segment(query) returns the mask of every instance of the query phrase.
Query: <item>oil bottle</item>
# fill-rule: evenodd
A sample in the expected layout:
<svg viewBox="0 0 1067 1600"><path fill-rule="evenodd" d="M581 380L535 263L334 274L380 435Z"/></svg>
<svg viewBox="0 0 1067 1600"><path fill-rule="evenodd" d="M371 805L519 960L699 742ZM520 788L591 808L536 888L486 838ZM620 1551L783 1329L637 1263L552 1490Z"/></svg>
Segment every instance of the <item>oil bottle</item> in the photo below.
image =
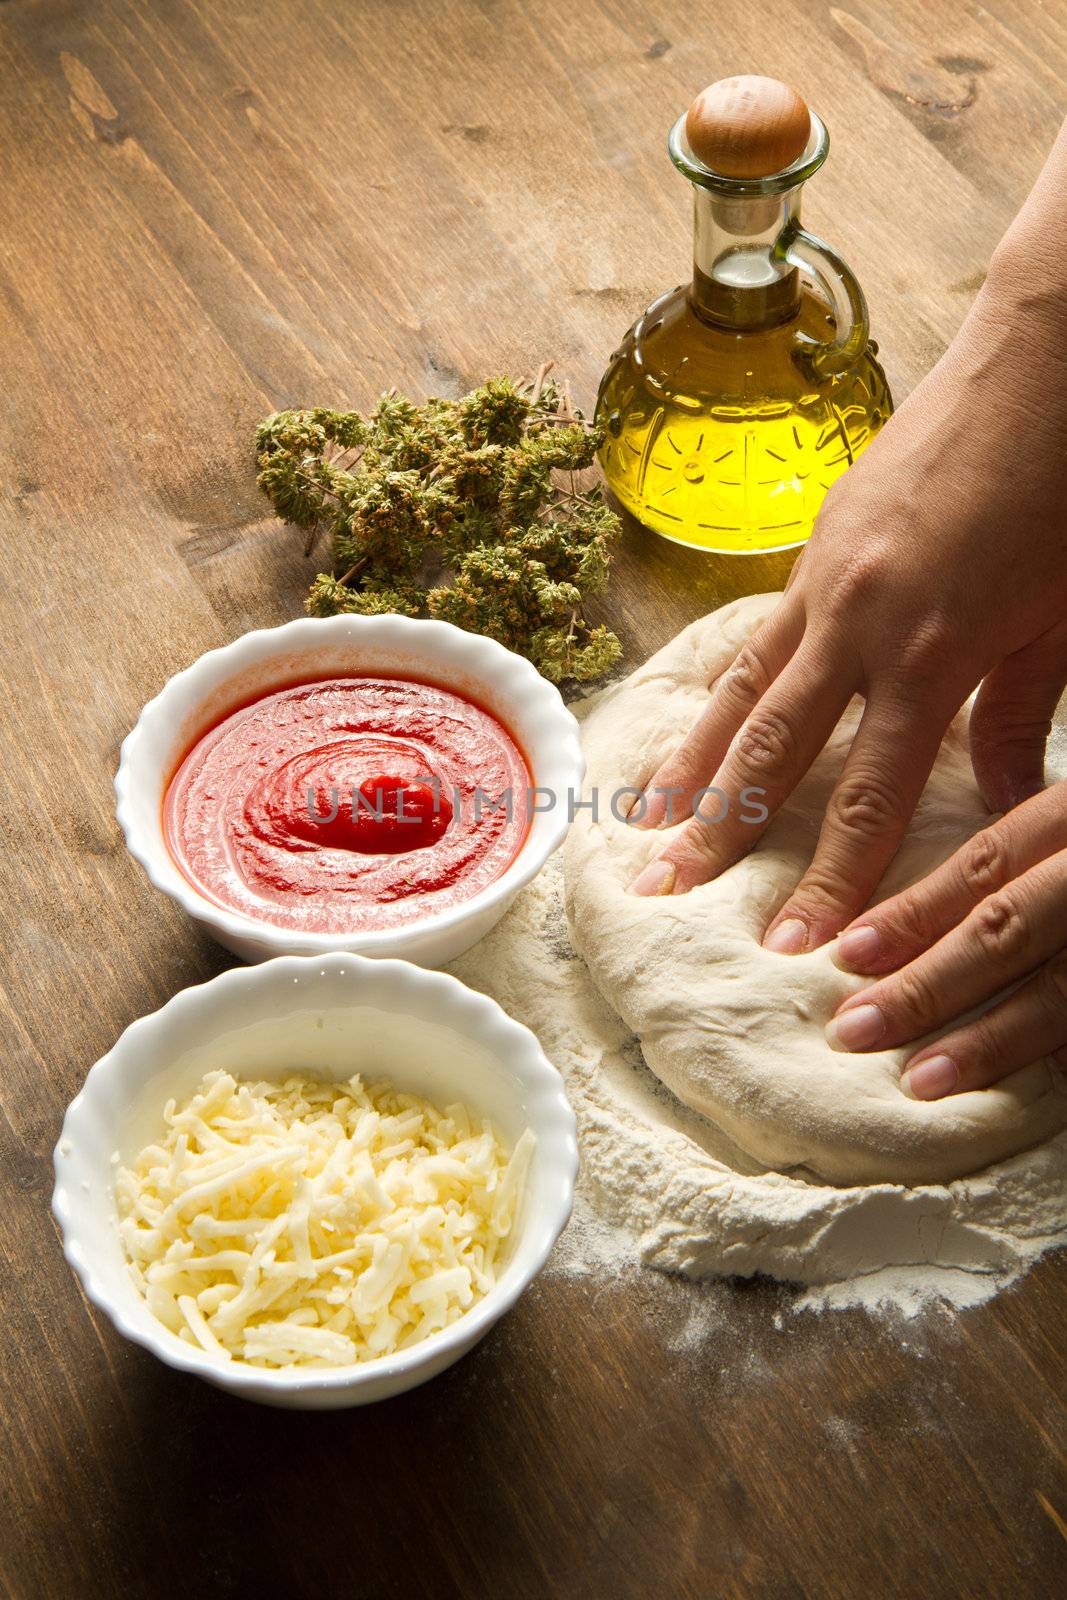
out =
<svg viewBox="0 0 1067 1600"><path fill-rule="evenodd" d="M647 527L675 542L730 554L790 549L808 539L823 496L883 425L893 404L869 334L866 304L860 285L839 255L800 226L800 190L827 158L827 128L792 89L774 79L743 77L722 80L704 91L671 130L667 146L674 165L695 185L694 278L655 301L626 334L601 383L596 416L605 433L599 458L609 486L622 505Z"/></svg>

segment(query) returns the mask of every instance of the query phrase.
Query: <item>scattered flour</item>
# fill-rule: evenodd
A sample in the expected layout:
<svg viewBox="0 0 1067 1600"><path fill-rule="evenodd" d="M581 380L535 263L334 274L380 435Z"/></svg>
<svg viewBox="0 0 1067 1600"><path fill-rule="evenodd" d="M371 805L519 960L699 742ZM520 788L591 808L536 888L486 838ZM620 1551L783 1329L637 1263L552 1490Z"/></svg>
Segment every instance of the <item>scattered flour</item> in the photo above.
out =
<svg viewBox="0 0 1067 1600"><path fill-rule="evenodd" d="M463 981L492 995L510 1014L530 1027L563 1077L578 1120L582 1164L575 1215L553 1258L552 1270L575 1275L628 1273L649 1266L695 1279L763 1274L795 1286L793 1310L856 1307L910 1317L937 1303L958 1308L978 1304L1023 1274L1045 1251L1067 1243L1067 1134L966 1178L945 1184L841 1186L759 1167L704 1118L681 1105L646 1068L636 1041L601 999L570 946L563 906L561 866L554 860L520 896L495 931L451 967ZM674 1336L684 1345L701 1341L699 1318Z"/></svg>

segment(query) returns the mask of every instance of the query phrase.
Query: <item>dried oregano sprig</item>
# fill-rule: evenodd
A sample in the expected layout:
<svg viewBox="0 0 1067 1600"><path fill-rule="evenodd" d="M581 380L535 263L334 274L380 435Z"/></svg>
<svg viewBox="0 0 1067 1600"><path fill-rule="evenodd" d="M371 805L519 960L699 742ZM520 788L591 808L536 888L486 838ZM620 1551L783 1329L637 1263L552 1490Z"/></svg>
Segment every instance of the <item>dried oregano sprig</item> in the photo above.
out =
<svg viewBox="0 0 1067 1600"><path fill-rule="evenodd" d="M546 381L544 368L531 383L516 386L508 379L494 379L459 400L431 399L420 406L394 393L382 397L371 416L316 408L275 413L257 428L258 482L279 516L306 529L308 556L323 531L331 540L331 572L318 574L305 605L310 615L424 613L493 638L525 655L552 681L592 678L611 668L622 652L615 634L584 621L582 599L604 585L619 520L603 502L600 484L586 482L601 436L573 408L565 388Z"/></svg>

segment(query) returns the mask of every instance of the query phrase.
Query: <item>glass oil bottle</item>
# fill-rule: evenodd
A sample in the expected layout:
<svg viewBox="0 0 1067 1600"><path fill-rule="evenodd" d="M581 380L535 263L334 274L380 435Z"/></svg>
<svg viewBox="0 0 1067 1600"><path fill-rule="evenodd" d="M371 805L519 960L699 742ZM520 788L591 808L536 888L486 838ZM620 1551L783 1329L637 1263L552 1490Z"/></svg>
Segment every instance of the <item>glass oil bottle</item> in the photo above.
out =
<svg viewBox="0 0 1067 1600"><path fill-rule="evenodd" d="M862 288L837 253L800 226L801 187L826 159L829 138L822 122L785 86L767 79L733 79L705 91L705 99L727 85L756 85L757 119L760 84L792 96L803 113L800 154L781 170L746 177L714 170L693 151L688 135L701 100L673 127L667 144L673 163L695 186L694 268L692 281L655 301L627 333L602 379L596 413L605 435L599 458L609 486L620 503L647 527L677 543L727 553L764 553L792 548L808 538L824 495L881 428L893 406L869 331Z"/></svg>

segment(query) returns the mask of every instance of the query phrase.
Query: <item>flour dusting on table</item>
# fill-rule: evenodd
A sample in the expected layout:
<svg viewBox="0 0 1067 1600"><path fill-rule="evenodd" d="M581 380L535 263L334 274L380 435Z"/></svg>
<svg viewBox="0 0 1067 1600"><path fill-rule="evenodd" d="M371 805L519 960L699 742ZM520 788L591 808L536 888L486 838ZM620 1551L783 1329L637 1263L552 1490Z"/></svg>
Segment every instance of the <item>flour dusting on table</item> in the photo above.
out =
<svg viewBox="0 0 1067 1600"><path fill-rule="evenodd" d="M553 860L521 895L495 931L450 968L465 982L492 995L511 1015L531 1028L563 1077L579 1123L581 1171L575 1217L552 1260L555 1271L609 1273L641 1264L694 1278L764 1274L798 1286L795 1309L858 1306L912 1315L937 1301L958 1307L981 1303L1022 1274L1048 1249L1067 1243L1067 1133L971 1176L947 1184L840 1186L762 1168L704 1119L679 1103L645 1067L638 1044L597 994L582 963L571 950L563 906L561 866Z"/></svg>

